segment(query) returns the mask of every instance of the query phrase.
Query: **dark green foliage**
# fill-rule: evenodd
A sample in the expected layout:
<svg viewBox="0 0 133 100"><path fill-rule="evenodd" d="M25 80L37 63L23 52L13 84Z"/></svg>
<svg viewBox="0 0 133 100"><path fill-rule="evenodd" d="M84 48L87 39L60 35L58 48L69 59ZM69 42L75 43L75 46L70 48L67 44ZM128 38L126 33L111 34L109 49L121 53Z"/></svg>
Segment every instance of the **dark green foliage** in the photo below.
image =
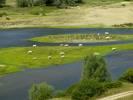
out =
<svg viewBox="0 0 133 100"><path fill-rule="evenodd" d="M31 88L29 92L29 100L47 100L52 97L53 93L53 89L54 91L53 87L45 83L40 83L42 84L34 84Z"/></svg>
<svg viewBox="0 0 133 100"><path fill-rule="evenodd" d="M29 3L28 4L28 0L16 0L18 8L19 7L28 7Z"/></svg>
<svg viewBox="0 0 133 100"><path fill-rule="evenodd" d="M110 76L106 68L106 64L104 59L100 56L97 56L92 54L92 55L85 57L84 62L84 69L82 75L82 80L87 79L94 79L100 81L100 82L109 81L111 80Z"/></svg>
<svg viewBox="0 0 133 100"><path fill-rule="evenodd" d="M55 99L57 96L57 98L66 96L66 95L65 91L63 91L59 90L61 91L56 91L55 96L54 95Z"/></svg>
<svg viewBox="0 0 133 100"><path fill-rule="evenodd" d="M82 81L81 81L77 87L73 90L72 95L72 100L90 100L88 99L94 96L102 94L105 90L104 85L103 84L98 82L99 81L93 80L84 80Z"/></svg>
<svg viewBox="0 0 133 100"><path fill-rule="evenodd" d="M3 7L5 4L6 0L0 0L0 7Z"/></svg>
<svg viewBox="0 0 133 100"><path fill-rule="evenodd" d="M44 0L17 0L16 3L17 1L17 6L20 7L27 7L40 6L45 4Z"/></svg>
<svg viewBox="0 0 133 100"><path fill-rule="evenodd" d="M36 0L33 2L33 6L38 6L45 5L45 1L43 0Z"/></svg>
<svg viewBox="0 0 133 100"><path fill-rule="evenodd" d="M65 92L65 93L68 97L69 96L72 94L73 90L74 90L78 87L79 83L78 83L71 85Z"/></svg>
<svg viewBox="0 0 133 100"><path fill-rule="evenodd" d="M128 69L125 73L124 73L120 79L123 80L133 83L133 68Z"/></svg>
<svg viewBox="0 0 133 100"><path fill-rule="evenodd" d="M122 82L120 81L115 81L111 82L105 82L104 85L105 88L108 89L114 88L118 88L122 86Z"/></svg>
<svg viewBox="0 0 133 100"><path fill-rule="evenodd" d="M51 6L64 7L68 5L71 6L71 5L75 5L77 3L82 3L82 0L17 0L17 6L20 7L26 7L39 6L44 5Z"/></svg>

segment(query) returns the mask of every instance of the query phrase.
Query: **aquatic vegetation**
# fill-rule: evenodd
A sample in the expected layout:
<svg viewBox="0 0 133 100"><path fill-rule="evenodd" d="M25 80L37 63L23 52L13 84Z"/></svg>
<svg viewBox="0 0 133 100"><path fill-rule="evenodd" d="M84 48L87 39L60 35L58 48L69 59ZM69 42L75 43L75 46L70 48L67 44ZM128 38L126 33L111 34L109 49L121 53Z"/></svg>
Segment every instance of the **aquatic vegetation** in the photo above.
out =
<svg viewBox="0 0 133 100"><path fill-rule="evenodd" d="M56 35L51 35L39 37L36 37L29 40L33 41L44 42L57 43L66 42L70 43L87 42L105 42L112 41L127 40L131 40L133 39L133 35L125 35L127 34L123 35L115 34L110 34L107 32L104 33L106 34L101 34L97 33L97 34L92 33L94 34L88 33L90 34L66 34L62 35L64 34ZM82 46L82 44L79 44L79 46Z"/></svg>

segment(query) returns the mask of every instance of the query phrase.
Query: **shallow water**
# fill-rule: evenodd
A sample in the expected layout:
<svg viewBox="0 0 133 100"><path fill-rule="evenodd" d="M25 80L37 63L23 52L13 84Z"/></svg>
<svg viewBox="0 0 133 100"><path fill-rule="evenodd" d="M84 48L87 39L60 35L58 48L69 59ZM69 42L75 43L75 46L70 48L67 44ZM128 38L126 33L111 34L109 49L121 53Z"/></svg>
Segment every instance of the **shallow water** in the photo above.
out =
<svg viewBox="0 0 133 100"><path fill-rule="evenodd" d="M72 33L70 34L77 33L98 33L102 34L106 32L110 32L112 34L133 34L133 29L124 29L114 28L116 29L109 28L103 29L95 28L91 28L75 29L67 29L51 28L30 28L26 29L12 29L4 30L0 30L0 47L13 47L20 46L18 47L23 46L31 46L32 44L36 44L40 46L57 46L60 44L58 43L40 43L29 41L27 41L27 39L35 37L48 35L51 34L67 34ZM133 43L133 41L116 41L118 42L114 41L116 42L100 43L84 43L84 45L103 45L118 44ZM79 43L72 43L74 44L69 44L72 45L76 45Z"/></svg>
<svg viewBox="0 0 133 100"><path fill-rule="evenodd" d="M120 77L122 73L123 72L127 70L125 69L132 68L133 68L133 50L129 51L126 51L114 52L106 56L106 60L108 65L108 68L111 73L113 79L116 79Z"/></svg>

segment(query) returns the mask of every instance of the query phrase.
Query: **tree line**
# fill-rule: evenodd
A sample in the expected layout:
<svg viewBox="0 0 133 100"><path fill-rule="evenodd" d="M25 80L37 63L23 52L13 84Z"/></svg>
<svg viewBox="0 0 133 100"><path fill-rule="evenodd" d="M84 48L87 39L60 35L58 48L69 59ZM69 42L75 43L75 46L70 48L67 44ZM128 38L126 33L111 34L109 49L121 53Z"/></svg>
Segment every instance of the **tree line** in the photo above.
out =
<svg viewBox="0 0 133 100"><path fill-rule="evenodd" d="M71 6L75 5L79 3L83 3L83 0L16 0L16 5L19 7L27 7L40 6L44 5L49 6L53 6L62 7L67 6ZM1 7L5 5L6 1L7 0L0 0L0 5Z"/></svg>

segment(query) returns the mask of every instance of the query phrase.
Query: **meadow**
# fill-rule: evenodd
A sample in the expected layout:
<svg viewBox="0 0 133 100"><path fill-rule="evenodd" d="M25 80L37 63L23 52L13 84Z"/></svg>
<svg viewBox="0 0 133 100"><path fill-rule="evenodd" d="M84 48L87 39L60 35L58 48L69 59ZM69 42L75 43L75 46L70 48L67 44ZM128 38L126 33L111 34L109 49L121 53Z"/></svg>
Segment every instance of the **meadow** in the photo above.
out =
<svg viewBox="0 0 133 100"><path fill-rule="evenodd" d="M85 46L79 47L80 46L74 47L69 46L67 47L57 46L49 47L51 46L39 47L24 47L6 48L0 49L0 75L3 75L8 74L13 72L22 71L25 69L30 68L44 68L49 67L52 65L57 65L70 63L78 61L84 59L85 56L93 53L96 54L100 54L103 56L114 51L113 48L114 48L119 51L120 50L132 50L133 48L133 44L126 44L124 45L119 45L101 46L91 46L83 47ZM62 53L63 51L63 55Z"/></svg>

